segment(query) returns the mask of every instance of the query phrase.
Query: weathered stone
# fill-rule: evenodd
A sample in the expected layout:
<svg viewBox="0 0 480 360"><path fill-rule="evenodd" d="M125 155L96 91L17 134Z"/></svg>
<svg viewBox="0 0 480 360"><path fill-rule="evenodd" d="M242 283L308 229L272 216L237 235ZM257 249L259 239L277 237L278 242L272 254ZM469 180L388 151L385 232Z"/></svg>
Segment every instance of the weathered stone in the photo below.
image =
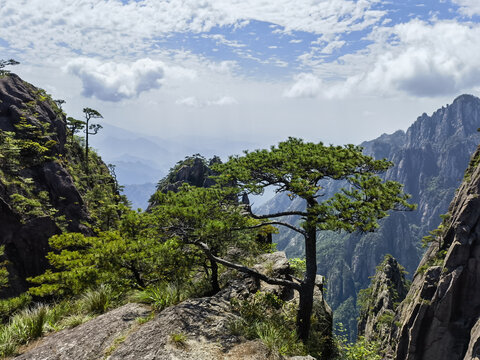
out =
<svg viewBox="0 0 480 360"><path fill-rule="evenodd" d="M475 154L465 180L459 189L449 209L449 218L444 222L442 234L430 247L421 262L419 269L415 275L411 289L399 308L396 319L402 324L393 334L391 344L399 343L393 352L396 360L418 360L422 359L449 360L474 359L478 358L479 348L480 288L478 284L480 277L480 200L480 167L477 160L480 156L480 147Z"/></svg>
<svg viewBox="0 0 480 360"><path fill-rule="evenodd" d="M371 284L368 289L369 294L365 301L362 311L359 316L358 329L358 335L363 336L368 340L372 340L383 341L391 330L393 323L394 312L399 303L405 298L408 290L404 270L392 256L387 255L382 262L377 268L376 272L371 281Z"/></svg>
<svg viewBox="0 0 480 360"><path fill-rule="evenodd" d="M151 309L143 305L135 304L129 304L111 311L75 328L61 331L46 337L27 352L14 358L20 360L81 360L102 359L110 352L114 350L118 343L131 332L135 331L139 326L137 319L146 317L151 313Z"/></svg>
<svg viewBox="0 0 480 360"><path fill-rule="evenodd" d="M255 360L264 359L281 360L286 358L268 349L260 340L250 341L240 336L232 335L229 327L232 321L238 318L231 310L231 299L249 299L259 290L266 291L277 289L269 289L255 279L240 275L214 296L187 300L175 306L170 307L157 314L153 319L141 325L133 320L138 317L146 317L150 311L142 305L130 304L112 311L76 328L48 336L39 342L34 349L30 349L18 358L24 360L81 360L92 359L125 360L192 360ZM315 314L318 320L316 331L321 327L325 331L322 335L331 337L332 317L331 311L325 303L318 288L315 294ZM259 265L258 270L263 272L272 268L280 274L290 274L290 270L284 252L262 255L263 266ZM309 360L313 357L292 357L291 360ZM265 267L269 260L273 263ZM296 297L290 301L297 301Z"/></svg>

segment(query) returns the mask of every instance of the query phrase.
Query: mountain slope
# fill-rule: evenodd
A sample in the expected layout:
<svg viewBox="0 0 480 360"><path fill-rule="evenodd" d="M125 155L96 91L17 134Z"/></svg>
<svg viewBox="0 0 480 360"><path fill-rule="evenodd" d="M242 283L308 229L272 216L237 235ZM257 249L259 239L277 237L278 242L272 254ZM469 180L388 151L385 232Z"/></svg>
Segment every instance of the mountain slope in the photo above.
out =
<svg viewBox="0 0 480 360"><path fill-rule="evenodd" d="M72 139L68 132L65 121L65 115L45 92L24 81L13 73L0 78L0 245L4 245L10 274L10 286L3 292L3 296L18 294L28 288L25 278L43 273L49 264L45 257L48 251L48 239L53 235L66 231L92 234L91 227L95 221L92 216L99 221L102 206L119 200L116 184L108 169L93 151L90 157L90 173L88 177L84 170L84 151L78 140Z"/></svg>
<svg viewBox="0 0 480 360"><path fill-rule="evenodd" d="M390 343L392 347L390 356L398 360L434 359L439 360L463 360L477 359L480 354L480 324L478 320L480 316L480 291L478 284L480 277L480 147L474 155L462 185L458 190L450 206L448 214L437 231L415 274L412 285L405 299L397 309Z"/></svg>
<svg viewBox="0 0 480 360"><path fill-rule="evenodd" d="M405 191L412 195L411 203L418 203L418 210L411 212L396 212L382 222L381 228L375 233L355 234L320 233L317 256L319 273L326 275L328 283L327 299L336 313L336 319L352 329L356 324L354 307L357 291L368 286L369 276L374 274L376 266L387 252L392 254L411 274L416 267L422 252L419 242L421 238L440 223L439 215L446 212L451 198L460 183L471 154L480 140L476 130L480 125L480 99L470 95L462 95L455 99L453 103L436 111L430 116L423 114L406 132L400 131L390 135L384 135L374 140L362 143L366 153L376 158L387 158L396 164L385 175L385 179L398 181L405 184ZM289 256L297 256L303 254L303 243L294 233L283 231L277 236L278 248L286 251ZM282 205L288 204L290 209L299 209L302 205L298 200L291 202L285 197L277 196L261 208L266 209L286 209ZM326 182L325 186L327 195L339 189Z"/></svg>

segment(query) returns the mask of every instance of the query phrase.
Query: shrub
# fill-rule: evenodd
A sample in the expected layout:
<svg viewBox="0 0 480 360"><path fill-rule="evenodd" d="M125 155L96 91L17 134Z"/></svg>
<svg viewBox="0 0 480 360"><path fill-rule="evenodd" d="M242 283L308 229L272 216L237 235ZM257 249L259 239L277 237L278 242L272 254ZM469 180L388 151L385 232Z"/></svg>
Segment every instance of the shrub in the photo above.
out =
<svg viewBox="0 0 480 360"><path fill-rule="evenodd" d="M137 292L133 295L132 300L151 305L154 310L160 311L167 307L177 304L182 301L190 297L191 293L184 287L182 287L174 283L161 283L155 286L151 286L143 290Z"/></svg>
<svg viewBox="0 0 480 360"><path fill-rule="evenodd" d="M171 334L170 335L170 342L176 346L177 347L185 347L186 345L187 336L183 333L173 333Z"/></svg>
<svg viewBox="0 0 480 360"><path fill-rule="evenodd" d="M112 289L106 285L101 285L100 287L94 290L89 290L81 297L80 302L80 306L83 311L88 314L103 314L110 306L114 296Z"/></svg>

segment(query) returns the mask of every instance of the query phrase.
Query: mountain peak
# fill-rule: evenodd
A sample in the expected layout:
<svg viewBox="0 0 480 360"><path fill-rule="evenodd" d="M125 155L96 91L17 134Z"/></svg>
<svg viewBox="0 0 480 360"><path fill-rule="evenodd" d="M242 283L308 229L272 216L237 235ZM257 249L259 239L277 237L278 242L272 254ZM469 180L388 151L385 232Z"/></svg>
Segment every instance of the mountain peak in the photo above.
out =
<svg viewBox="0 0 480 360"><path fill-rule="evenodd" d="M462 94L455 98L452 104L454 104L458 102L475 101L480 101L480 98L477 97L471 94Z"/></svg>

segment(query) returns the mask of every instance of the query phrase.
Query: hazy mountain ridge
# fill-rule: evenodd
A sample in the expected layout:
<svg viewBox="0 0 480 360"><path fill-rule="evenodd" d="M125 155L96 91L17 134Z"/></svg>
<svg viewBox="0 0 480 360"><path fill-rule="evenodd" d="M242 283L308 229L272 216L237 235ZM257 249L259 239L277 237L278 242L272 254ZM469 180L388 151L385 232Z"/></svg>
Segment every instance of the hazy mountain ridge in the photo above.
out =
<svg viewBox="0 0 480 360"><path fill-rule="evenodd" d="M319 233L318 252L318 272L326 276L328 281L327 299L336 313L337 320L354 329L356 315L352 307L355 303L357 291L368 286L368 277L373 275L376 266L385 254L389 253L396 257L409 273L413 273L421 256L422 250L419 245L422 237L437 226L440 221L439 215L447 211L448 205L461 181L471 155L480 139L476 130L480 125L480 99L470 95L463 95L456 98L452 104L436 111L430 116L423 113L406 132L398 131L389 135L385 134L374 140L362 143L366 153L376 158L387 158L395 164L385 175L385 179L398 181L405 184L405 190L412 195L411 202L418 204L418 210L411 212L396 212L382 222L382 226L376 233L362 234ZM283 230L276 238L280 250L285 250L289 256L297 256L303 253L303 245L301 239L291 232ZM262 206L262 211L280 209L288 199L284 196L277 196ZM288 209L299 209L302 205L299 200L293 200ZM333 187L326 184L325 196L333 193L340 185Z"/></svg>

